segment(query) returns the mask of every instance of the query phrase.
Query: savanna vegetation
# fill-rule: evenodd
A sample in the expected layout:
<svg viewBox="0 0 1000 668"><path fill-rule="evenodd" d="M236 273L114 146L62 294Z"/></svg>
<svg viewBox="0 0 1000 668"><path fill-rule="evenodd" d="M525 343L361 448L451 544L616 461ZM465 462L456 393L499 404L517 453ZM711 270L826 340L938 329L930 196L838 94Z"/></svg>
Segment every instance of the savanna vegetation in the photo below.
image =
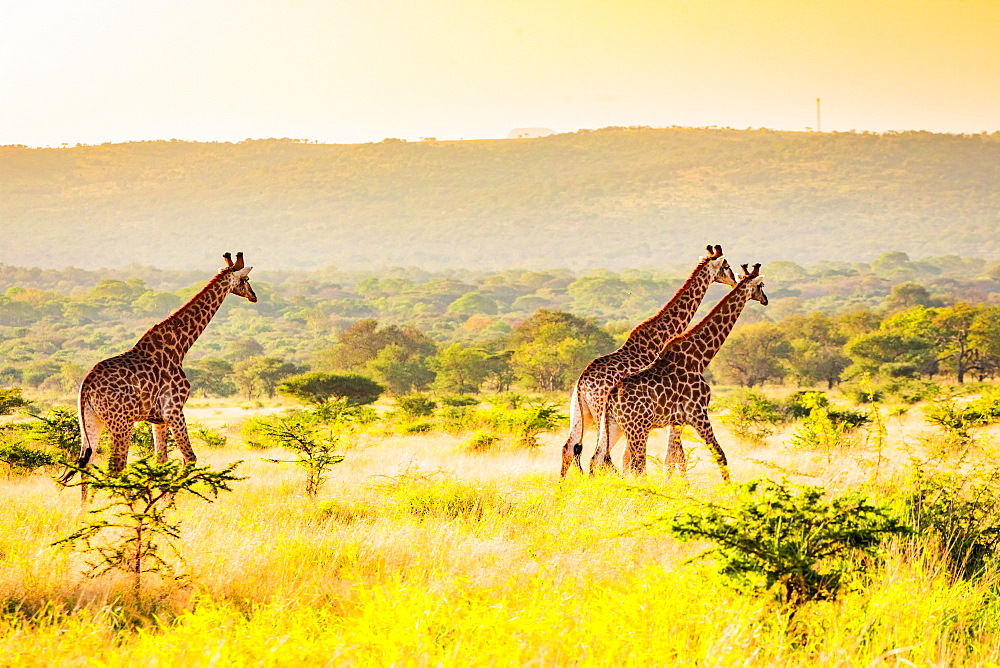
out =
<svg viewBox="0 0 1000 668"><path fill-rule="evenodd" d="M188 358L187 369L198 396L262 399L284 392L311 394L313 402L345 396L347 385L375 381L366 391L401 396L417 391L458 395L511 390L566 391L587 361L614 348L634 325L656 311L670 297L694 266L697 257L670 271L591 272L580 276L565 270L437 273L399 269L379 275L333 271L259 273L257 305L228 299ZM779 383L834 386L868 373L908 387L930 378L958 383L994 377L1000 360L1000 265L986 260L948 256L915 260L900 252L890 252L869 263L772 263L763 269L770 306L749 308L711 368L716 381L749 386ZM98 360L127 349L143 331L188 299L206 281L206 272L172 272L137 266L113 272L27 269L0 265L0 383L56 397L72 394L86 370ZM705 300L704 313L725 291L716 285Z"/></svg>
<svg viewBox="0 0 1000 668"><path fill-rule="evenodd" d="M628 665L675 663L858 665L897 659L916 664L984 665L1000 660L1000 626L996 609L1000 510L995 462L1000 393L988 386L943 389L930 402L877 401L874 383L860 405L838 391L723 393L715 415L738 485L722 488L708 452L689 440L688 480L664 477L656 465L644 479L570 477L556 482L564 423L554 405L525 395L380 401L373 408L340 400L258 408L194 401L187 410L193 428L214 439L199 443L199 468L137 458L119 478L91 466L86 475L98 493L88 513L80 513L78 497L52 480L64 469L56 458L19 467L0 460L0 501L6 509L0 528L0 651L11 665L412 664L524 663ZM54 454L73 425L21 415L2 424L3 444ZM964 439L935 413L940 406L973 421ZM651 459L662 457L666 439L654 435ZM765 423L769 431L749 435L744 426Z"/></svg>
<svg viewBox="0 0 1000 668"><path fill-rule="evenodd" d="M88 512L57 481L80 449L72 393L85 366L124 347L198 288L205 278L138 267L117 275L1 267L0 330L0 504L0 655L17 665L467 664L473 656L495 664L869 664L888 660L924 664L986 664L1000 662L997 598L1000 509L995 461L1000 392L989 381L997 370L997 275L991 262L953 257L918 260L890 252L869 264L773 264L768 308L750 308L711 368L718 391L711 411L737 485L721 487L708 451L685 435L691 466L685 481L660 471L665 439L654 434L646 478L556 478L565 426L566 389L589 358L613 348L630 326L666 301L685 274L540 272L356 275L340 272L274 273L254 283L260 303L227 302L188 358L196 393L186 410L200 466L153 462L149 426L135 430L132 463L120 477L93 466L66 484L89 483L97 494Z"/></svg>
<svg viewBox="0 0 1000 668"><path fill-rule="evenodd" d="M22 266L43 257L48 266L63 266L87 258L87 268L123 266L123 248L137 261L163 267L190 268L192 247L176 239L196 239L204 259L244 238L243 250L266 247L269 266L315 268L330 265L355 270L373 266L412 265L433 269L475 267L488 269L568 267L576 271L598 267L618 269L687 261L687 249L724 241L727 249L760 253L743 261L870 261L879 253L898 249L918 257L949 254L997 257L999 134L953 135L926 133L811 133L756 130L633 127L585 131L524 140L383 142L357 145L323 145L289 139L218 143L162 141L46 149L0 146L0 214L5 236L0 262Z"/></svg>

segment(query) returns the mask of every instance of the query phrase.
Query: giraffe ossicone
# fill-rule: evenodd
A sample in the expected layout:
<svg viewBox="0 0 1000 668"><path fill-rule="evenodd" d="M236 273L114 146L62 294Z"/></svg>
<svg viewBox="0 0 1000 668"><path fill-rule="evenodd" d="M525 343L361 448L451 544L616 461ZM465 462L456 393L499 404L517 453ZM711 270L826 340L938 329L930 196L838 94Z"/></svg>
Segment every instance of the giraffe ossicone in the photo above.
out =
<svg viewBox="0 0 1000 668"><path fill-rule="evenodd" d="M737 285L737 280L725 258L721 245L708 245L706 249L708 254L699 261L692 273L675 294L658 312L632 330L627 339L617 350L590 362L574 385L570 408L570 432L562 451L561 477L574 465L582 472L581 460L583 436L589 424L600 421L600 413L608 394L622 379L639 372L655 363L666 344L687 327L698 309L710 285L715 282L731 286Z"/></svg>
<svg viewBox="0 0 1000 668"><path fill-rule="evenodd" d="M195 463L196 457L191 445L182 408L190 396L191 386L182 368L185 355L208 325L228 294L233 294L254 303L258 300L247 278L252 267L245 267L242 252L237 253L236 262L228 252L223 255L226 265L190 300L165 319L148 330L130 350L97 363L82 381L78 402L81 437L81 450L77 465L84 469L92 459L101 433L105 428L111 433L112 445L109 466L109 473L119 473L125 466L135 422L152 423L155 450L159 461L166 461L168 432L172 435L186 463ZM85 483L82 487L83 501L88 496ZM72 478L72 471L62 478L64 482Z"/></svg>

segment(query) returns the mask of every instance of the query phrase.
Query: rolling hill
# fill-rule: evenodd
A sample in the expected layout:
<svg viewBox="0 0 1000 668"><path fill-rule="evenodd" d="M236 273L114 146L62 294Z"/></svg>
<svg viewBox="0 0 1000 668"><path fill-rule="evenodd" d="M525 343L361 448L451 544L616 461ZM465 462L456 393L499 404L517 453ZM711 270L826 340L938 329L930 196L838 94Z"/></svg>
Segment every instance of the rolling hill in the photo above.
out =
<svg viewBox="0 0 1000 668"><path fill-rule="evenodd" d="M223 250L245 250L251 263L276 269L332 266L353 270L405 264L433 269L572 268L652 266L689 260L705 242L721 243L740 261L871 260L883 251L902 250L916 257L951 255L1000 257L1000 135L949 135L926 133L800 133L763 130L608 128L529 139L406 142L399 140L353 145L326 145L288 139L246 141L237 144L160 141L49 149L0 146L0 262L20 266L120 267L134 262L174 269L213 267Z"/></svg>

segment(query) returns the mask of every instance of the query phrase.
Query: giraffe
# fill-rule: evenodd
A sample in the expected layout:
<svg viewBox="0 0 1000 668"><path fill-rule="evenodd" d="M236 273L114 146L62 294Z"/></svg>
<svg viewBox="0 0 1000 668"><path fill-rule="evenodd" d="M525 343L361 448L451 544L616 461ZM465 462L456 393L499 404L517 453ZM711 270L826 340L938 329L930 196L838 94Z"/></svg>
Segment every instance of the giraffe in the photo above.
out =
<svg viewBox="0 0 1000 668"><path fill-rule="evenodd" d="M691 321L711 283L715 282L736 286L736 278L724 257L721 246L708 245L708 255L700 260L690 276L669 301L654 315L633 329L625 342L616 351L591 361L575 384L571 398L570 413L570 433L562 451L561 477L565 476L573 464L581 471L582 437L588 425L601 417L594 413L594 409L603 406L608 393L621 379L639 372L654 363L668 341L683 331Z"/></svg>
<svg viewBox="0 0 1000 668"><path fill-rule="evenodd" d="M721 347L747 302L752 299L766 307L768 300L763 291L763 277L759 275L760 264L756 264L751 272L743 265L744 274L739 282L698 324L672 341L656 363L648 369L623 380L607 397L597 453L608 452L623 432L626 436L627 444L623 460L623 469L640 475L645 469L646 447L650 429L671 426L665 467L685 469L685 459L680 437L680 429L685 423L693 426L711 449L724 481L730 481L726 457L714 435L707 413L712 391L703 376L705 368Z"/></svg>
<svg viewBox="0 0 1000 668"><path fill-rule="evenodd" d="M201 291L166 319L150 328L130 350L97 363L82 381L78 403L81 435L81 452L77 465L83 469L89 463L103 428L107 428L113 440L108 472L119 473L125 466L135 421L152 423L155 448L159 462L166 462L168 429L182 453L185 463L195 463L196 456L191 446L182 409L189 396L191 386L184 373L182 363L187 352L207 326L228 294L234 294L255 303L257 298L249 283L248 274L253 267L244 267L243 253L238 253L235 264L229 252L223 255L226 263ZM84 503L87 498L87 484L82 489ZM74 475L71 470L62 480L67 481Z"/></svg>

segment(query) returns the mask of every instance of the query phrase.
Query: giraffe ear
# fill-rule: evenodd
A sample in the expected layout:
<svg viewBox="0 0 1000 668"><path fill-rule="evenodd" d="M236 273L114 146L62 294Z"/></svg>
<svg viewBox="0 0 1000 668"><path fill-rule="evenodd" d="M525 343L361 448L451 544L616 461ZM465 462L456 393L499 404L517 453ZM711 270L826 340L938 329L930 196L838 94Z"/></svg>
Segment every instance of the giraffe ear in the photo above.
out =
<svg viewBox="0 0 1000 668"><path fill-rule="evenodd" d="M245 278L253 268L252 265L251 267L247 267L236 272L236 275L242 278Z"/></svg>

